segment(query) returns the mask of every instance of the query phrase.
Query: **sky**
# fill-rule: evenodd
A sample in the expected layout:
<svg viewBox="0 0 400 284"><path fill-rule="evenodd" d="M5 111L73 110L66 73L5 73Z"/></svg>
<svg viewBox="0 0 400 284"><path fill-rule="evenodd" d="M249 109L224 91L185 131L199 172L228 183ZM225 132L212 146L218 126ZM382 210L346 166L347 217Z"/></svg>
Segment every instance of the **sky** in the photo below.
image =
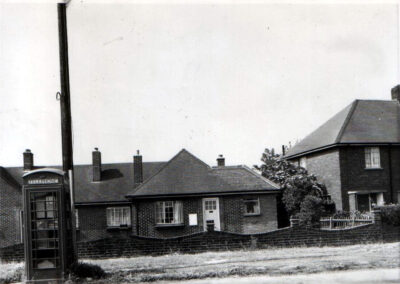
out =
<svg viewBox="0 0 400 284"><path fill-rule="evenodd" d="M331 1L325 5L321 1L303 2L286 1L283 5L272 2L175 1L171 2L105 1L71 0L67 9L74 158L75 164L91 164L91 152L95 146L101 150L103 163L130 162L139 148L144 161L167 161L184 148L212 166L216 165L217 155L224 154L227 165L245 164L249 166L260 163L261 154L267 146L280 150L282 144L295 143L356 99L390 100L390 89L399 83L399 32L398 5L394 2ZM55 94L60 90L57 9L55 1L39 1L18 3L0 0L0 166L22 166L22 152L28 148L33 151L36 165L61 165L60 107Z"/></svg>

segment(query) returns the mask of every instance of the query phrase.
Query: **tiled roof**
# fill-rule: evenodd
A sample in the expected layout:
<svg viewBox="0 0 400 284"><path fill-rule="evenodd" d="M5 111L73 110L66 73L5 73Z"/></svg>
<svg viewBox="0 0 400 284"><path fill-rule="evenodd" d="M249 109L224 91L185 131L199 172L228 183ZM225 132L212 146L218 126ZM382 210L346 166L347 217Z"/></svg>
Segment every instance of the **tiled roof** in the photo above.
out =
<svg viewBox="0 0 400 284"><path fill-rule="evenodd" d="M74 166L75 192L75 199L76 203L89 203L94 202L98 203L105 202L124 202L128 200L124 196L134 188L133 167L133 163L116 163L114 164L102 164L102 180L99 182L92 182L93 178L92 171L92 165L78 165ZM143 162L143 178L145 180L151 176L161 168L166 162ZM21 187L23 183L22 176L24 172L22 167L10 167L5 169L16 183L17 182ZM61 166L51 166L51 168L61 169Z"/></svg>
<svg viewBox="0 0 400 284"><path fill-rule="evenodd" d="M173 158L158 172L134 190L131 191L127 196L132 198L177 195L192 195L194 194L247 192L254 191L274 191L279 190L279 186L266 179L244 166L212 168L184 149Z"/></svg>
<svg viewBox="0 0 400 284"><path fill-rule="evenodd" d="M291 158L299 156L331 146L343 144L382 143L400 143L400 127L399 116L400 106L397 101L361 100L356 100L334 116L290 149L284 157Z"/></svg>
<svg viewBox="0 0 400 284"><path fill-rule="evenodd" d="M126 201L125 195L134 188L134 178L133 163L121 163L117 164L102 164L101 182L92 182L93 178L92 173L92 165L75 166L74 171L76 192L75 197L77 203L94 202ZM143 162L143 178L145 180L151 176L165 164L164 162Z"/></svg>
<svg viewBox="0 0 400 284"><path fill-rule="evenodd" d="M277 185L244 166L224 167L212 168L184 149L168 162L143 162L143 173L144 183L135 189L133 163L102 164L101 182L93 182L93 174L92 165L74 165L75 199L77 204L123 202L127 202L126 195L137 197L149 195L154 196L160 195L204 193L263 191L275 191L279 189ZM0 178L6 178L17 187L21 187L23 183L22 177L24 172L22 167L0 168ZM53 166L49 168L61 169L61 166Z"/></svg>

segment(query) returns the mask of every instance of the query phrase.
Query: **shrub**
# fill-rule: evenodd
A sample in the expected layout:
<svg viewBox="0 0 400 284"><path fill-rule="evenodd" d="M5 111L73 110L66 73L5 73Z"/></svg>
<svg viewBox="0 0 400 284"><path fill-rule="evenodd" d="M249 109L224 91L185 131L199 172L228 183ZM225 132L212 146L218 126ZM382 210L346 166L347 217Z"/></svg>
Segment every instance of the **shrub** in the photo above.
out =
<svg viewBox="0 0 400 284"><path fill-rule="evenodd" d="M76 262L71 266L70 271L75 277L82 278L90 278L97 279L104 278L106 275L105 271L99 266L97 265L79 262Z"/></svg>
<svg viewBox="0 0 400 284"><path fill-rule="evenodd" d="M279 155L275 154L274 150L265 149L261 159L263 163L260 167L254 166L261 171L263 176L280 185L282 190L281 201L288 215L299 218L301 223L312 224L321 217L322 213L329 214L335 212L335 204L329 197L326 187L323 183L318 182L316 176L308 173L306 169L289 162ZM314 212L317 215L313 216Z"/></svg>
<svg viewBox="0 0 400 284"><path fill-rule="evenodd" d="M318 224L321 217L324 211L324 202L321 198L314 196L309 195L304 198L304 199L301 204L301 208L299 214L298 212L297 216L300 220L300 224L311 225Z"/></svg>
<svg viewBox="0 0 400 284"><path fill-rule="evenodd" d="M381 214L382 222L388 224L396 226L400 226L400 204L396 204L398 205L389 205L378 207L381 211Z"/></svg>

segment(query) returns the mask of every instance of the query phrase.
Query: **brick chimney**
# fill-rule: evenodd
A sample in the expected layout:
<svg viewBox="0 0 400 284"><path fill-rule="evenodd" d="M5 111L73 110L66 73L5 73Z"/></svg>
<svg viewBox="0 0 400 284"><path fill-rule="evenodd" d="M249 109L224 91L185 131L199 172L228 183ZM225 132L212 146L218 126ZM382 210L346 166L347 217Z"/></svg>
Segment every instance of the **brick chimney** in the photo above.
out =
<svg viewBox="0 0 400 284"><path fill-rule="evenodd" d="M96 182L101 181L101 170L102 172L101 163L101 153L102 152L98 151L98 148L94 148L94 150L92 153L92 159L93 177L93 182Z"/></svg>
<svg viewBox="0 0 400 284"><path fill-rule="evenodd" d="M400 85L398 85L394 87L391 90L391 94L392 100L398 100L396 101L400 102Z"/></svg>
<svg viewBox="0 0 400 284"><path fill-rule="evenodd" d="M134 184L137 185L142 183L143 181L143 168L142 157L140 154L139 150L137 150L137 154L133 157L134 163L133 161L134 167Z"/></svg>
<svg viewBox="0 0 400 284"><path fill-rule="evenodd" d="M225 159L222 154L220 154L217 159L217 163L218 167L224 167L225 165Z"/></svg>
<svg viewBox="0 0 400 284"><path fill-rule="evenodd" d="M33 154L30 149L26 149L24 153L23 152L23 157L24 171L28 171L33 170L34 165Z"/></svg>

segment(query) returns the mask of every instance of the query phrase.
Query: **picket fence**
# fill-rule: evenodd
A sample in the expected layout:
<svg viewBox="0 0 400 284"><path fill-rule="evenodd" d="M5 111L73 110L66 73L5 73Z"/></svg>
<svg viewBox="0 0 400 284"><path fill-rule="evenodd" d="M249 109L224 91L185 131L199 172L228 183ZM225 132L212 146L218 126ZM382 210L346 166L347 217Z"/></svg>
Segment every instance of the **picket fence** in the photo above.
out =
<svg viewBox="0 0 400 284"><path fill-rule="evenodd" d="M339 229L350 228L360 226L366 224L372 224L374 221L373 217L366 215L368 216L361 216L345 218L331 218L333 217L325 218L321 218L320 221L320 228L323 229L328 229L330 230L335 229Z"/></svg>

